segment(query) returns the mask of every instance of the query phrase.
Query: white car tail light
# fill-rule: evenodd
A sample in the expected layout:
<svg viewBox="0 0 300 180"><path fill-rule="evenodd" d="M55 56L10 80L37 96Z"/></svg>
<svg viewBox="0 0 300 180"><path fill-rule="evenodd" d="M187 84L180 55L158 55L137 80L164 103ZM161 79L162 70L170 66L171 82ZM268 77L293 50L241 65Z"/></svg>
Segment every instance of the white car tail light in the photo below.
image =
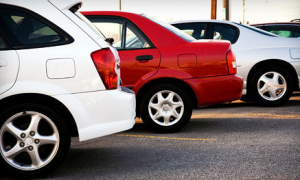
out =
<svg viewBox="0 0 300 180"><path fill-rule="evenodd" d="M227 60L228 70L229 74L236 74L237 72L237 70L236 59L234 54L231 49L227 54L226 58Z"/></svg>
<svg viewBox="0 0 300 180"><path fill-rule="evenodd" d="M115 68L116 60L114 55L110 49L109 48L105 48L98 51L96 51L91 54L93 61L100 76L106 88L106 89L110 90L111 89L117 89L118 81L118 77L116 71L115 73Z"/></svg>

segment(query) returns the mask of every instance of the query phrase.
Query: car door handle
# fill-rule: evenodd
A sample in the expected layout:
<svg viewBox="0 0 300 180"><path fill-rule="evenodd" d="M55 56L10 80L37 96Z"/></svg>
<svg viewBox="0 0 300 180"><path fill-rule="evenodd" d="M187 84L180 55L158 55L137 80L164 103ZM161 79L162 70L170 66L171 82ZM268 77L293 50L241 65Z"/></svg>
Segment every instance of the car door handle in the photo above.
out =
<svg viewBox="0 0 300 180"><path fill-rule="evenodd" d="M137 55L136 60L140 61L147 60L152 60L153 58L153 56L151 55L140 55L142 56L138 56Z"/></svg>
<svg viewBox="0 0 300 180"><path fill-rule="evenodd" d="M0 67L4 67L7 66L7 61L3 60L0 60Z"/></svg>

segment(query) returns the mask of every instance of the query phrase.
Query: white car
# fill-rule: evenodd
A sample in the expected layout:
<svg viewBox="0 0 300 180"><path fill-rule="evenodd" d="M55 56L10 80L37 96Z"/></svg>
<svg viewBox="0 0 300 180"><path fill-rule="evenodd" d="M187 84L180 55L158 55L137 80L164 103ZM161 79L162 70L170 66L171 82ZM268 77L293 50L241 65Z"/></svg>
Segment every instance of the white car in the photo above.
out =
<svg viewBox="0 0 300 180"><path fill-rule="evenodd" d="M283 38L278 36L256 28L229 21L211 20L193 20L189 21L182 21L172 22L171 24L197 39L218 39L229 40L232 44L232 49L236 55L237 65L237 75L244 77L243 100L251 100L260 105L269 106L277 106L282 105L289 100L293 92L299 90L300 86L300 39L293 39Z"/></svg>
<svg viewBox="0 0 300 180"><path fill-rule="evenodd" d="M0 165L8 170L12 176L19 178L38 178L47 175L59 166L65 158L70 147L71 136L79 136L79 142L127 130L133 127L135 115L135 95L131 90L120 87L120 72L119 57L117 51L106 42L103 37L91 24L88 20L77 11L81 6L81 1L57 0L0 0L0 7L0 130Z"/></svg>

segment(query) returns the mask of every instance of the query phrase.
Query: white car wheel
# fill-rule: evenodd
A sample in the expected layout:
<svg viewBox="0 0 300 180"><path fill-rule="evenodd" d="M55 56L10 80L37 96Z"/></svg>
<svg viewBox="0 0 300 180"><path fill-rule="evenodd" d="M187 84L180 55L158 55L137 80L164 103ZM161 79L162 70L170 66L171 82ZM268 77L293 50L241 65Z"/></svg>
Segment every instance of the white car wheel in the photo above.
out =
<svg viewBox="0 0 300 180"><path fill-rule="evenodd" d="M189 95L180 87L169 84L164 84L162 85L158 85L149 90L145 95L142 104L142 120L153 130L159 133L169 133L176 132L183 128L189 121L192 113L192 102Z"/></svg>
<svg viewBox="0 0 300 180"><path fill-rule="evenodd" d="M287 83L285 79L282 75L277 72L275 72L271 71L264 74L260 77L257 83L257 90L262 98L263 98L269 101L275 101L281 98L285 93L287 89Z"/></svg>
<svg viewBox="0 0 300 180"><path fill-rule="evenodd" d="M153 95L149 102L148 109L148 110L150 116L154 122L161 126L171 126L175 124L182 118L184 110L184 105L183 101L180 96L176 93L172 91L168 90L164 90L158 92Z"/></svg>
<svg viewBox="0 0 300 180"><path fill-rule="evenodd" d="M46 175L54 170L62 162L66 155L70 146L70 137L68 131L64 126L60 117L53 111L44 106L30 103L31 104L22 104L11 108L7 110L1 115L0 128L0 151L2 158L1 163L5 163L8 170L12 172L15 177L22 178L38 178Z"/></svg>
<svg viewBox="0 0 300 180"><path fill-rule="evenodd" d="M288 101L292 94L293 90L292 83L293 85L292 80L288 73L283 69L279 67L275 66L271 66L258 70L257 72L253 77L250 83L250 90L247 95L251 96L253 101L259 105L266 106L280 106L284 104Z"/></svg>

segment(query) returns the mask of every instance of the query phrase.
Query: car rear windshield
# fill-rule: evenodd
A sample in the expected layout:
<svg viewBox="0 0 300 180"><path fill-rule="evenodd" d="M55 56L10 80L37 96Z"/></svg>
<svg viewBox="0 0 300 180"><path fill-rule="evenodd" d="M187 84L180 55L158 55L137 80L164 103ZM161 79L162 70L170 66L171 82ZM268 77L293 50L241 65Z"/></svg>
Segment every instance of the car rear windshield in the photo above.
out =
<svg viewBox="0 0 300 180"><path fill-rule="evenodd" d="M160 21L153 18L149 17L145 15L142 15L145 17L156 23L170 31L180 37L187 41L192 42L192 41L196 41L196 39L190 36L184 32L171 25Z"/></svg>
<svg viewBox="0 0 300 180"><path fill-rule="evenodd" d="M278 37L278 36L266 31L262 30L258 28L253 27L241 24L233 22L235 24L239 26L241 26L248 29L259 33L265 35L274 37Z"/></svg>

